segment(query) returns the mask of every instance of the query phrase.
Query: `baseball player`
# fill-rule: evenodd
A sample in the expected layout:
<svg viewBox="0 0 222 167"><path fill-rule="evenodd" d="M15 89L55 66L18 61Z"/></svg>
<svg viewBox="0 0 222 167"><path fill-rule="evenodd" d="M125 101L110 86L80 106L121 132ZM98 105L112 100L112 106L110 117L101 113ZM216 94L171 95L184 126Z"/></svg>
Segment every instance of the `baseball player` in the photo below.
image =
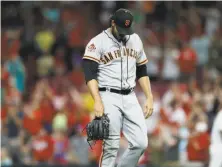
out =
<svg viewBox="0 0 222 167"><path fill-rule="evenodd" d="M100 117L104 114L107 114L110 120L109 133L109 139L103 141L103 152L101 156L100 165L102 167L114 167L119 146L121 131L128 141L128 149L124 154L120 162L117 166L120 167L136 167L139 159L148 145L147 130L145 119L152 115L153 109L153 99L151 91L150 82L146 70L146 64L148 61L144 51L142 42L139 36L133 32L132 26L133 20L133 16L129 10L123 9L118 9L111 18L111 26L90 40L90 41L86 47L83 59L83 65L86 82L90 92L95 102L94 107L96 117ZM134 91L135 84L137 79L146 97L146 102L143 110L141 109Z"/></svg>

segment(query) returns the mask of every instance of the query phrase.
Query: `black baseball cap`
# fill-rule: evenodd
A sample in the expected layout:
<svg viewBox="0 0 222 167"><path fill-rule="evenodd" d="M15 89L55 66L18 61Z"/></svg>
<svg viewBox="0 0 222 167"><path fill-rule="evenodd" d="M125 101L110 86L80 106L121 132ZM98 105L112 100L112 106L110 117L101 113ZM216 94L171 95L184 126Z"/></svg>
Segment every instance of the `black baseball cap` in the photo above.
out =
<svg viewBox="0 0 222 167"><path fill-rule="evenodd" d="M133 16L129 10L121 8L122 9L118 9L114 14L113 16L114 22L116 23L117 31L120 33L118 34L128 35L132 35L134 32L132 28Z"/></svg>

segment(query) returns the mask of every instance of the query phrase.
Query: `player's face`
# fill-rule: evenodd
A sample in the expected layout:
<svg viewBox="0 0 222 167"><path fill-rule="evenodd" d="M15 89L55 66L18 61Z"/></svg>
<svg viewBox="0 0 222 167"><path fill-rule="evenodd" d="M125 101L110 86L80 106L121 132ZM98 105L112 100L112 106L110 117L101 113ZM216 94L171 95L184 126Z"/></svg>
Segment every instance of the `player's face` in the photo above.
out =
<svg viewBox="0 0 222 167"><path fill-rule="evenodd" d="M117 37L121 40L122 39L124 39L125 35L121 34L119 34L119 33L113 20L112 25L112 31L115 35Z"/></svg>

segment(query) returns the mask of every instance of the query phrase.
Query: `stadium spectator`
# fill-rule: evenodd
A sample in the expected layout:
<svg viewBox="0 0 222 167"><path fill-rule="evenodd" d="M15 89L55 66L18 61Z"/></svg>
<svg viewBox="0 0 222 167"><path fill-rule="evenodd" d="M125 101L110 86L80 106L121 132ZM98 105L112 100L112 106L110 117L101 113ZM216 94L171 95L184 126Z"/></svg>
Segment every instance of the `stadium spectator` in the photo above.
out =
<svg viewBox="0 0 222 167"><path fill-rule="evenodd" d="M190 44L191 46L195 51L197 55L197 79L200 84L201 84L202 80L203 80L204 70L208 62L209 57L208 55L210 44L210 38L205 34L203 29L201 25L200 24L196 26L195 25L196 30L195 32L195 36L191 39Z"/></svg>
<svg viewBox="0 0 222 167"><path fill-rule="evenodd" d="M68 156L69 142L67 135L65 132L66 131L56 130L52 135L53 144L54 148L53 157L53 162L57 164L66 164L68 163L67 156Z"/></svg>
<svg viewBox="0 0 222 167"><path fill-rule="evenodd" d="M35 40L38 46L42 52L43 53L48 53L50 50L55 41L55 36L53 31L49 28L45 27L40 27L42 28L38 31L40 32L37 32L35 36Z"/></svg>
<svg viewBox="0 0 222 167"><path fill-rule="evenodd" d="M157 80L159 75L160 75L160 60L162 56L161 47L160 49L160 44L158 42L157 37L155 37L154 33L150 32L147 33L149 34L148 36L147 43L144 45L144 49L148 59L149 60L147 68L147 72L151 80Z"/></svg>
<svg viewBox="0 0 222 167"><path fill-rule="evenodd" d="M188 160L191 161L202 162L207 163L209 159L209 149L210 139L209 135L207 131L207 126L206 122L197 122L195 126L195 128L194 132L191 133L189 138L187 148L188 156Z"/></svg>
<svg viewBox="0 0 222 167"><path fill-rule="evenodd" d="M9 166L13 165L12 159L10 157L8 153L8 150L7 149L3 147L2 149L1 147L1 166Z"/></svg>
<svg viewBox="0 0 222 167"><path fill-rule="evenodd" d="M34 158L34 163L43 163L53 162L53 159L54 145L52 137L48 134L47 133L44 129L41 129L37 134L37 135L32 138L31 145L32 151Z"/></svg>
<svg viewBox="0 0 222 167"><path fill-rule="evenodd" d="M81 165L89 165L91 160L90 159L90 155L89 146L86 140L86 135L87 134L83 133L84 127L82 125L78 124L77 124L75 129L75 136L72 136L70 139L70 147L69 151L72 156L73 157L75 161L74 162Z"/></svg>
<svg viewBox="0 0 222 167"><path fill-rule="evenodd" d="M185 42L181 42L180 50L180 54L178 58L178 62L180 70L180 81L185 82L189 80L190 78L195 76L195 72L197 60L196 52L186 43Z"/></svg>
<svg viewBox="0 0 222 167"><path fill-rule="evenodd" d="M53 119L52 126L53 130L56 131L67 131L68 129L68 120L67 115L66 115L64 110L59 110L61 111L58 111Z"/></svg>
<svg viewBox="0 0 222 167"><path fill-rule="evenodd" d="M26 131L31 135L36 135L40 131L43 126L41 123L42 119L42 115L41 111L35 108L34 109L34 104L26 104L24 107L24 111L23 126Z"/></svg>
<svg viewBox="0 0 222 167"><path fill-rule="evenodd" d="M175 43L171 43L169 42L171 41L167 42L166 47L164 51L164 62L162 72L162 76L164 80L169 81L177 81L180 75L179 67L177 62L179 54L179 51L176 46ZM169 39L172 40L174 39Z"/></svg>

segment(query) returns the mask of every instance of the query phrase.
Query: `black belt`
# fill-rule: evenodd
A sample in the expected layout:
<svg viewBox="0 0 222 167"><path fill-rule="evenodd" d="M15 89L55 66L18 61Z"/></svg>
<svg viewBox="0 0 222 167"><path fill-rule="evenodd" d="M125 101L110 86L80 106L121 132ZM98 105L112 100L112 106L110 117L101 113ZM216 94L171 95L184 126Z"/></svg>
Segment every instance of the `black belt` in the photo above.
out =
<svg viewBox="0 0 222 167"><path fill-rule="evenodd" d="M135 88L128 89L124 89L120 90L109 88L103 87L98 89L100 90L98 91L107 91L119 94L126 95L130 94L134 89Z"/></svg>

